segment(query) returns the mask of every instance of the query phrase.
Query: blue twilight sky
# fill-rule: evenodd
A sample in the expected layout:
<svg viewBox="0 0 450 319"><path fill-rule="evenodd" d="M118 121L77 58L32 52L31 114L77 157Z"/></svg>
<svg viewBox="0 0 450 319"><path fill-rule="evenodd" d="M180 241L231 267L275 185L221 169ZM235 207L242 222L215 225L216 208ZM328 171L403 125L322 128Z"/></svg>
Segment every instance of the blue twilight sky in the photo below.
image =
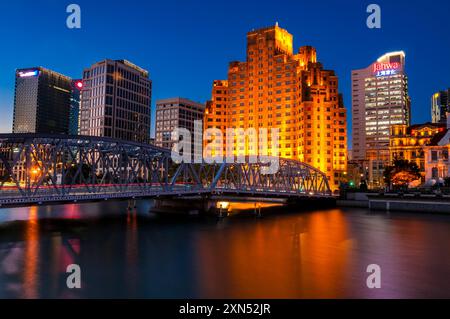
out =
<svg viewBox="0 0 450 319"><path fill-rule="evenodd" d="M373 0L369 1L347 0L224 0L170 0L158 1L128 0L38 0L5 0L0 2L0 28L1 32L0 71L0 132L11 132L14 88L14 72L16 68L43 66L75 78L80 77L84 67L104 58L119 59L125 58L150 71L153 82L153 106L156 99L181 96L203 102L210 98L212 80L226 78L228 62L234 60L245 60L246 33L252 29L272 25L277 21L293 35L296 50L303 45L311 45L317 48L319 60L328 68L336 70L349 114L349 129L351 118L351 70L366 67L385 52L403 49L406 53L412 103L412 117L414 123L430 121L430 97L436 91L450 87L450 2L446 0ZM82 27L79 31L66 28L66 7L71 3L80 4L82 11ZM371 3L380 4L382 11L382 27L379 31L366 28L366 8Z"/></svg>

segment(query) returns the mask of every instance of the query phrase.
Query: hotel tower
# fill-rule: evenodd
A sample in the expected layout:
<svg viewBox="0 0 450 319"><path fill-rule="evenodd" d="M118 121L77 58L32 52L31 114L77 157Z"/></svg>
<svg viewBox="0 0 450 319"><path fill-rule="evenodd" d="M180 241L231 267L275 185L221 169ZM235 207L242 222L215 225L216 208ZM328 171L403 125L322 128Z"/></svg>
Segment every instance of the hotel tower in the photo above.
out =
<svg viewBox="0 0 450 319"><path fill-rule="evenodd" d="M267 151L268 155L298 160L314 166L327 174L332 188L337 190L346 173L347 148L346 125L346 111L343 105L342 97L338 92L338 79L334 71L324 69L321 63L317 61L316 49L303 45L295 55L293 49L293 36L277 25L252 31L247 34L247 60L243 62L230 62L227 80L217 80L213 82L212 100L207 103L204 122L204 129L217 128L224 132L228 128L248 130L253 128L257 130L264 128L269 130L274 128L279 129L279 142L275 150L271 148L270 133ZM254 151L254 146L248 144L243 148L233 150L236 155L243 151L247 155ZM206 152L204 156L215 156Z"/></svg>
<svg viewBox="0 0 450 319"><path fill-rule="evenodd" d="M359 162L363 167L368 179L369 187L376 188L384 186L383 176L384 168L390 162L389 144L390 129L392 125L410 125L410 98L408 94L408 80L405 70L405 53L401 51L385 54L367 68L352 71L352 89L353 143L353 161Z"/></svg>

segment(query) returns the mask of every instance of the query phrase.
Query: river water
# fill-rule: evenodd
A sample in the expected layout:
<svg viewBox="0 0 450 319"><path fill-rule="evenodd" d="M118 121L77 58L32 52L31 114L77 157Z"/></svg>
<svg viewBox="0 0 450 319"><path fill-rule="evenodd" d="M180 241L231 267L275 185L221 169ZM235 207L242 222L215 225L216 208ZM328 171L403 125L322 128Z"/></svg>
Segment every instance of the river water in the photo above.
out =
<svg viewBox="0 0 450 319"><path fill-rule="evenodd" d="M0 209L0 298L330 298L450 298L450 216L436 215L372 213L364 209L337 209L270 214L260 218L248 215L239 215L220 220L214 218L190 217L167 218L151 214L151 202L142 201L134 211L127 211L127 202L114 202ZM366 284L367 266L375 263L381 267L381 289L369 289ZM81 289L67 289L67 265L76 264L81 268Z"/></svg>

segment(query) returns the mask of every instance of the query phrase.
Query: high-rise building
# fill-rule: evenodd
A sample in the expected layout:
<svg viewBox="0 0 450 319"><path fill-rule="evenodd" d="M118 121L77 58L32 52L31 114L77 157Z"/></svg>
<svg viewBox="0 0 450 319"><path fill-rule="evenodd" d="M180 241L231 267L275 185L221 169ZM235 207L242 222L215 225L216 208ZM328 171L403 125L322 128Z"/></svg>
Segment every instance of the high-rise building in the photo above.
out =
<svg viewBox="0 0 450 319"><path fill-rule="evenodd" d="M69 135L79 135L80 119L80 111L81 95L81 91L83 87L83 83L82 80L72 80L71 87L71 101L70 105L69 128Z"/></svg>
<svg viewBox="0 0 450 319"><path fill-rule="evenodd" d="M152 84L147 71L125 60L111 60L107 59L97 63L84 70L81 103L80 134L84 135L110 137L124 140L148 143L150 138L151 96Z"/></svg>
<svg viewBox="0 0 450 319"><path fill-rule="evenodd" d="M43 133L68 134L70 106L71 86L71 79L65 75L40 67L21 69L16 70L15 92L13 126L13 133Z"/></svg>
<svg viewBox="0 0 450 319"><path fill-rule="evenodd" d="M204 122L204 128L215 128L219 129L223 132L225 132L227 128L227 118L226 114L227 110L228 83L227 80L213 80L212 96L212 100L207 102L206 106Z"/></svg>
<svg viewBox="0 0 450 319"><path fill-rule="evenodd" d="M405 52L393 52L385 54L367 68L352 71L352 100L353 132L353 160L361 162L369 173L368 185L372 188L384 186L383 176L384 168L389 162L389 146L390 126L395 125L410 125L410 98L408 94L408 80L405 70Z"/></svg>
<svg viewBox="0 0 450 319"><path fill-rule="evenodd" d="M317 61L316 49L309 46L303 46L296 55L293 50L293 36L278 25L249 32L247 36L247 60L243 62L230 62L227 81L216 80L213 84L212 98L205 113L205 129L214 128L221 129L230 128L247 130L253 128L257 130L264 128L268 129L275 128L279 129L279 142L275 150L272 146L272 142L268 143L267 155L299 160L326 172L333 189L338 188L340 182L345 176L347 163L346 111L343 105L342 97L338 92L338 79L334 71L324 69L321 63ZM255 151L254 146L249 143L243 148L234 149L235 154L254 155ZM209 157L215 154L204 154Z"/></svg>
<svg viewBox="0 0 450 319"><path fill-rule="evenodd" d="M447 122L447 114L450 110L450 87L448 90L442 91L435 93L432 97L432 104L431 108L432 112L432 122L435 123L442 123L446 124Z"/></svg>
<svg viewBox="0 0 450 319"><path fill-rule="evenodd" d="M191 147L191 152L194 153L194 134L195 130L194 121L203 121L203 118L205 109L205 105L188 99L178 97L176 98L172 98L159 100L155 103L157 107L156 112L156 134L155 145L163 148L172 149L173 144L171 134L175 128L185 128L190 132L192 140Z"/></svg>

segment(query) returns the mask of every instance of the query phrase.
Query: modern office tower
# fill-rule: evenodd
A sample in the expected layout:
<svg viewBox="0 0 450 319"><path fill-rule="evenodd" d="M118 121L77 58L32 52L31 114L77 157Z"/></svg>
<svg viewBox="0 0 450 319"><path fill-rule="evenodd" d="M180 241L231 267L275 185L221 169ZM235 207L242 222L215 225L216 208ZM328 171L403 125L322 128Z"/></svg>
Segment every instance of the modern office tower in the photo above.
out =
<svg viewBox="0 0 450 319"><path fill-rule="evenodd" d="M447 122L447 114L450 110L450 89L448 89L448 90L435 93L432 97L432 122L435 123L442 123L446 124Z"/></svg>
<svg viewBox="0 0 450 319"><path fill-rule="evenodd" d="M80 135L108 137L130 141L148 143L150 139L151 98L152 84L147 71L125 60L112 60L108 59L97 63L84 70L81 103Z"/></svg>
<svg viewBox="0 0 450 319"><path fill-rule="evenodd" d="M189 130L192 139L191 148L192 155L194 151L194 134L195 130L194 121L198 121L202 122L205 110L205 105L200 103L195 102L188 99L176 97L178 98L170 98L156 101L157 110L156 108L156 134L155 145L161 147L168 149L172 149L173 144L171 134L175 128L184 128ZM201 130L199 134L203 134Z"/></svg>
<svg viewBox="0 0 450 319"><path fill-rule="evenodd" d="M273 148L273 141L269 141L267 148L267 155L299 160L326 172L333 189L337 189L346 172L347 158L346 114L342 98L338 91L338 78L333 71L324 69L321 63L317 61L316 50L309 46L301 47L296 55L293 51L293 36L277 25L252 31L247 34L247 60L243 62L230 62L227 81L213 81L212 98L205 113L204 125L205 129L214 128L221 129L228 128L249 130L254 129L259 133L261 129L279 129L279 138L278 147ZM243 148L234 146L233 153L239 155L253 155L257 153L264 155L249 142ZM205 156L214 156L213 151Z"/></svg>
<svg viewBox="0 0 450 319"><path fill-rule="evenodd" d="M393 52L385 54L367 68L352 71L352 105L353 127L353 160L361 162L370 177L368 181L369 187L376 188L384 186L383 174L384 168L389 162L389 144L390 126L395 125L410 125L410 98L408 94L408 80L405 70L405 52Z"/></svg>
<svg viewBox="0 0 450 319"><path fill-rule="evenodd" d="M70 106L71 86L71 79L59 73L40 67L21 69L16 70L15 94L13 124L13 133L43 133L68 134Z"/></svg>
<svg viewBox="0 0 450 319"><path fill-rule="evenodd" d="M83 87L83 83L82 80L73 80L71 84L71 103L70 107L69 126L69 135L79 135L80 111L81 95L81 91Z"/></svg>

